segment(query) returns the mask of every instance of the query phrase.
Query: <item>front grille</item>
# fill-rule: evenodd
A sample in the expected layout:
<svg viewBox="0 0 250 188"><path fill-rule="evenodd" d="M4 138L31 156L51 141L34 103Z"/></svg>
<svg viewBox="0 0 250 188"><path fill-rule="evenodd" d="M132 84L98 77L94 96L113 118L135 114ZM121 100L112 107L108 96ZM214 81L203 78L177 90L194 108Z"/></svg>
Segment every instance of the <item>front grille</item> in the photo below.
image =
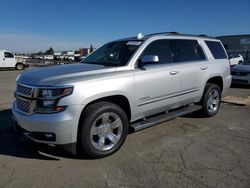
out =
<svg viewBox="0 0 250 188"><path fill-rule="evenodd" d="M248 76L246 75L250 74L250 72L239 72L233 71L232 70L231 75L242 76Z"/></svg>
<svg viewBox="0 0 250 188"><path fill-rule="evenodd" d="M31 97L32 95L32 88L26 86L20 85L18 83L16 90L16 91L22 95L29 96Z"/></svg>
<svg viewBox="0 0 250 188"><path fill-rule="evenodd" d="M31 102L28 100L23 99L19 98L17 98L16 101L17 108L21 111L26 113L30 113L30 106Z"/></svg>
<svg viewBox="0 0 250 188"><path fill-rule="evenodd" d="M35 91L34 91L33 87L29 86L26 86L21 84L17 84L15 95L16 99L16 106L18 110L22 112L27 114L31 114L33 112L34 108L34 102L32 102L33 95Z"/></svg>

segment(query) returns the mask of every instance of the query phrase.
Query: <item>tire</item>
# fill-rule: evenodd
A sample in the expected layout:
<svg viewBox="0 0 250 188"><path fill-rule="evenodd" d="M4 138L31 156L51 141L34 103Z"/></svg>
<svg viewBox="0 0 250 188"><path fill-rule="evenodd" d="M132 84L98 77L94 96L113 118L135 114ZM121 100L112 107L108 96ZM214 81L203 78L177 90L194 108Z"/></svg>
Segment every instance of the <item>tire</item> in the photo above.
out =
<svg viewBox="0 0 250 188"><path fill-rule="evenodd" d="M126 114L118 105L108 102L99 102L87 106L82 115L82 120L79 126L80 126L78 134L78 153L86 155L92 158L102 158L110 155L116 152L123 144L126 138L128 131L128 119Z"/></svg>
<svg viewBox="0 0 250 188"><path fill-rule="evenodd" d="M16 70L23 70L24 68L24 64L22 63L17 63L15 67Z"/></svg>
<svg viewBox="0 0 250 188"><path fill-rule="evenodd" d="M239 65L243 63L244 62L240 61L238 63Z"/></svg>
<svg viewBox="0 0 250 188"><path fill-rule="evenodd" d="M221 100L221 90L219 86L215 84L211 83L207 83L205 88L203 96L200 102L200 103L202 106L202 110L200 111L203 116L208 117L214 116L219 111Z"/></svg>

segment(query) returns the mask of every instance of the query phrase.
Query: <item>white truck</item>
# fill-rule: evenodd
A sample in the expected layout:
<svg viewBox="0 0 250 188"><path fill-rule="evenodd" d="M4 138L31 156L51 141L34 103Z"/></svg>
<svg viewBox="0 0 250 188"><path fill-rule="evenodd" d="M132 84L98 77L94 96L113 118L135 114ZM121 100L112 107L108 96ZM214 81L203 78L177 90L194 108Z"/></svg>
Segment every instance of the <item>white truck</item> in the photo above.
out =
<svg viewBox="0 0 250 188"><path fill-rule="evenodd" d="M0 50L0 68L15 68L17 70L23 70L25 67L24 63L20 62L16 61L18 60L16 59L14 54L8 51L4 50Z"/></svg>

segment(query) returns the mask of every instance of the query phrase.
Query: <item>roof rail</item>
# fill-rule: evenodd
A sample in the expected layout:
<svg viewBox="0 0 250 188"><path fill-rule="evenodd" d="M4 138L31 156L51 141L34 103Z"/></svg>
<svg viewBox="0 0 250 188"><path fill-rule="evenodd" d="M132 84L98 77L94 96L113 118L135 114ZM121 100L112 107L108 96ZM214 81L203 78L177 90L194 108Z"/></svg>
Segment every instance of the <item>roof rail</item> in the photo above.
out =
<svg viewBox="0 0 250 188"><path fill-rule="evenodd" d="M176 35L180 36L195 37L200 37L209 38L213 38L215 37L208 36L204 34L195 34L197 35L191 34L183 34L176 32L163 32L159 33L154 33L143 36L147 38L149 37L157 35Z"/></svg>
<svg viewBox="0 0 250 188"><path fill-rule="evenodd" d="M173 34L177 35L180 34L180 33L173 31L169 32L164 32L154 33L146 35L147 36L160 35L168 35Z"/></svg>

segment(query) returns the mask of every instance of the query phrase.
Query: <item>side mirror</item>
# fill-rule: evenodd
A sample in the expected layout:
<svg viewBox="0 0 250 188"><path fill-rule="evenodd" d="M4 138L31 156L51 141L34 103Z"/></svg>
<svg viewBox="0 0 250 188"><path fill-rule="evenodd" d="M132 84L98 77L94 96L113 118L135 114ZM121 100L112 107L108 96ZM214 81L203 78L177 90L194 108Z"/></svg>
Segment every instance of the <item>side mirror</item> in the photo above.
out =
<svg viewBox="0 0 250 188"><path fill-rule="evenodd" d="M139 60L138 64L138 68L143 69L141 70L146 70L144 67L144 65L148 64L152 64L159 63L159 57L155 55L146 55L142 57L143 58Z"/></svg>
<svg viewBox="0 0 250 188"><path fill-rule="evenodd" d="M159 63L159 57L156 55L146 55L142 57L141 62L143 64L152 64Z"/></svg>

